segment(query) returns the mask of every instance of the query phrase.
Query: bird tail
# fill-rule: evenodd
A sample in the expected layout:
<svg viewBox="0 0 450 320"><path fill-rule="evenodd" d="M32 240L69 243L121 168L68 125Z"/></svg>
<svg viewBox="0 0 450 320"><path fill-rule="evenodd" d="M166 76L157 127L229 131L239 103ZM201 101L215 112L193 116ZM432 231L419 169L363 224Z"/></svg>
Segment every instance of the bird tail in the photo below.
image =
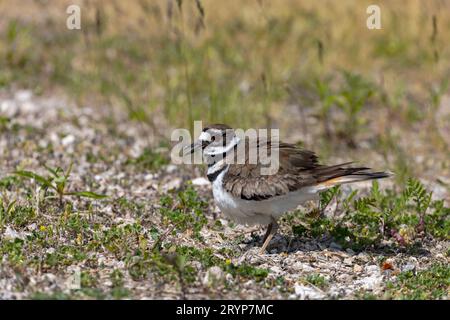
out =
<svg viewBox="0 0 450 320"><path fill-rule="evenodd" d="M332 187L338 185L369 180L387 178L392 176L394 174L387 172L374 172L370 171L369 172L370 168L364 167L358 167L354 168L350 167L343 167L341 166L349 164L347 163L339 165L330 167L324 167L321 175L319 172L319 183L318 185L319 189L324 190Z"/></svg>

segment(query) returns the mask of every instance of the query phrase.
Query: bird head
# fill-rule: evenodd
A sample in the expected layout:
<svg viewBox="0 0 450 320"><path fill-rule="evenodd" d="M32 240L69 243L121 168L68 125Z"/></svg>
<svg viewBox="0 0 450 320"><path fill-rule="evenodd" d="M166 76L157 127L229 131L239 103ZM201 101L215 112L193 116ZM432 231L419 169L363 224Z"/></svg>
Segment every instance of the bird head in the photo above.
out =
<svg viewBox="0 0 450 320"><path fill-rule="evenodd" d="M204 155L213 157L217 155L221 155L225 154L235 146L239 142L239 138L235 134L234 130L227 125L223 124L216 124L205 127L196 141L192 145L188 146L187 153L193 153L201 149Z"/></svg>

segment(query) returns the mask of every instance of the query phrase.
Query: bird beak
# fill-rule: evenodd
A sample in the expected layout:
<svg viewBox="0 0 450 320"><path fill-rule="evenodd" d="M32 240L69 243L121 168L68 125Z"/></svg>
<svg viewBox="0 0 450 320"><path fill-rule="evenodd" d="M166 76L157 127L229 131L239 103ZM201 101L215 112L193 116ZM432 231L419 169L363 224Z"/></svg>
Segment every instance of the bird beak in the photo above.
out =
<svg viewBox="0 0 450 320"><path fill-rule="evenodd" d="M205 148L208 144L207 142L199 140L196 141L190 145L186 146L183 151L185 155L194 153Z"/></svg>

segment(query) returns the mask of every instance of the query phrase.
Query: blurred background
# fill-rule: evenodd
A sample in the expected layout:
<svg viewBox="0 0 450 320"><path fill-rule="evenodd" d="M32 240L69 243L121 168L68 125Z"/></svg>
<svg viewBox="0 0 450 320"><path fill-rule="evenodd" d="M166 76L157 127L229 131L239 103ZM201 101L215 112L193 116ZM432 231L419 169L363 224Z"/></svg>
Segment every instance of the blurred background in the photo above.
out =
<svg viewBox="0 0 450 320"><path fill-rule="evenodd" d="M131 121L151 129L151 146L169 139L171 129L179 127L192 128L194 120L226 123L234 127L265 127L280 128L282 139L315 149L324 159L331 154L345 156L360 149L361 161L373 162L373 154L365 152L375 150L381 162L397 172L398 179L411 175L414 170L431 170L431 175L436 176L436 168L448 170L449 112L448 94L450 69L448 40L450 36L450 1L376 1L381 10L381 30L370 30L366 27L367 7L374 1L266 1L262 0L221 2L208 0L68 1L1 1L0 42L0 86L4 88L27 88L37 95L63 94L79 105L88 105L102 112L109 109L107 121L115 122L113 110L124 110ZM81 30L68 30L66 9L71 3L81 7Z"/></svg>

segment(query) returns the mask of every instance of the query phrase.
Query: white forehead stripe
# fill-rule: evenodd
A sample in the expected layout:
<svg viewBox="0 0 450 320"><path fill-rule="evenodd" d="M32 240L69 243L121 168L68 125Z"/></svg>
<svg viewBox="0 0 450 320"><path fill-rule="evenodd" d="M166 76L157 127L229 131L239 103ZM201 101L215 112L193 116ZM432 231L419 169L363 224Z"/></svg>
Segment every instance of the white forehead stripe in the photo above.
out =
<svg viewBox="0 0 450 320"><path fill-rule="evenodd" d="M211 139L211 135L207 132L202 132L199 137L199 140L204 141L210 141Z"/></svg>
<svg viewBox="0 0 450 320"><path fill-rule="evenodd" d="M210 155L214 155L226 153L232 149L236 145L240 142L240 139L236 136L234 137L233 137L229 144L224 147L222 146L212 146L210 145L205 149L204 154Z"/></svg>

